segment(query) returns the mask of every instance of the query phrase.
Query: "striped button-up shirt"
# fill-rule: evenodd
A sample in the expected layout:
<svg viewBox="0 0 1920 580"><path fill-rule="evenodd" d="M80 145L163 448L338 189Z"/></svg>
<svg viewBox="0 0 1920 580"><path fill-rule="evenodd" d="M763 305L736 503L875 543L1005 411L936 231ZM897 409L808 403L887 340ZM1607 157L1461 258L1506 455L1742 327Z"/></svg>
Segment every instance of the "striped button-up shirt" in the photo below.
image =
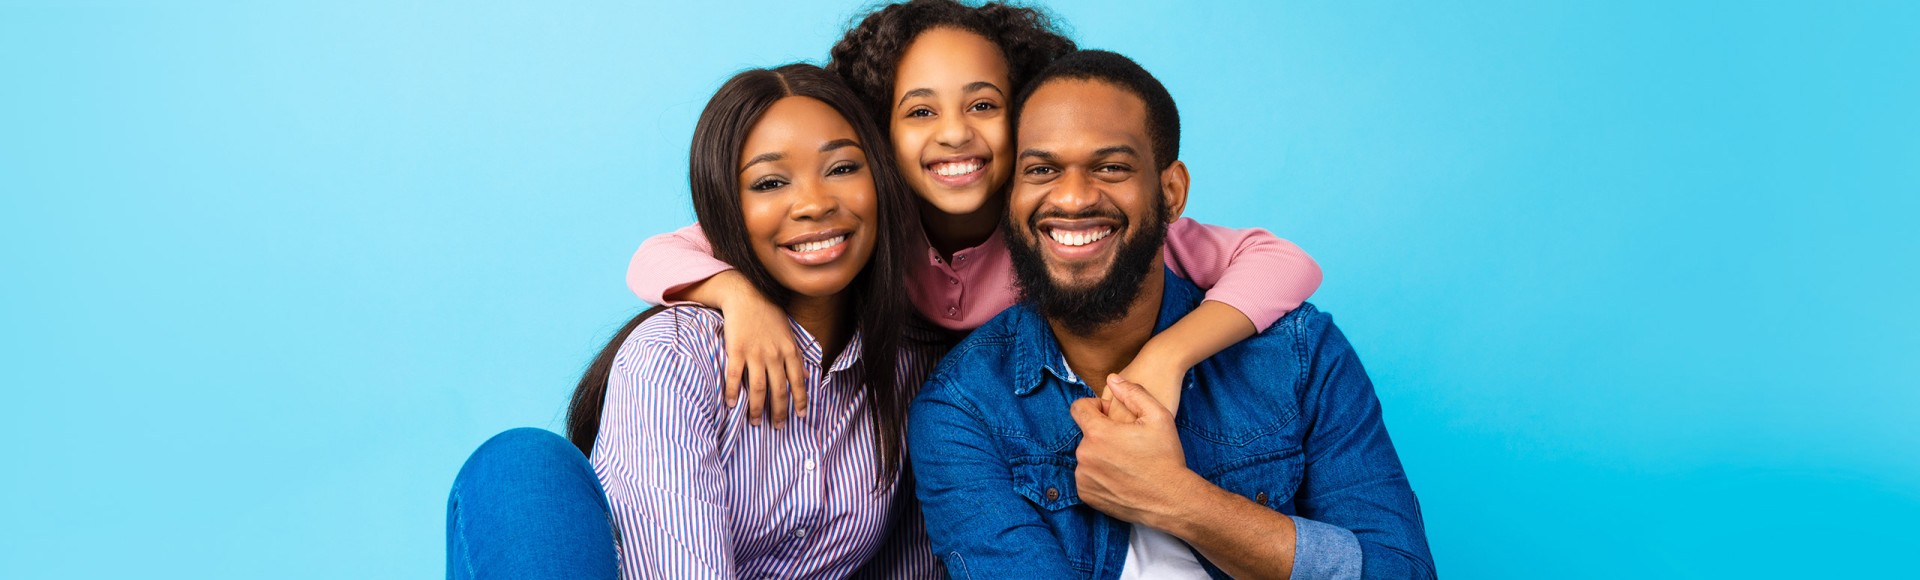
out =
<svg viewBox="0 0 1920 580"><path fill-rule="evenodd" d="M877 480L871 406L854 369L861 348L858 335L824 371L820 345L797 324L791 326L801 345L808 372L809 414L790 419L782 429L747 424L746 403L727 409L721 397L724 352L721 317L714 310L680 305L653 315L626 338L615 359L591 462L608 495L618 536L622 578L669 578L928 577L938 574L911 487L897 475L883 483ZM898 379L909 399L923 381L938 353L910 346L900 352Z"/></svg>

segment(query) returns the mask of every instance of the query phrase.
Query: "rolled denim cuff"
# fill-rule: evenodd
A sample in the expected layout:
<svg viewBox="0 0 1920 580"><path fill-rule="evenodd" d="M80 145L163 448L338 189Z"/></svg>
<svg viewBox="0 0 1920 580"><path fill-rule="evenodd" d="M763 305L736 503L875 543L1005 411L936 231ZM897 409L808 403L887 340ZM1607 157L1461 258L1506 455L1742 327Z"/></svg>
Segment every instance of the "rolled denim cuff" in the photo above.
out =
<svg viewBox="0 0 1920 580"><path fill-rule="evenodd" d="M1361 579L1363 561L1361 548L1355 535L1346 529L1324 523L1298 517L1290 516L1295 525L1296 537L1294 564L1290 578L1294 580L1319 579Z"/></svg>

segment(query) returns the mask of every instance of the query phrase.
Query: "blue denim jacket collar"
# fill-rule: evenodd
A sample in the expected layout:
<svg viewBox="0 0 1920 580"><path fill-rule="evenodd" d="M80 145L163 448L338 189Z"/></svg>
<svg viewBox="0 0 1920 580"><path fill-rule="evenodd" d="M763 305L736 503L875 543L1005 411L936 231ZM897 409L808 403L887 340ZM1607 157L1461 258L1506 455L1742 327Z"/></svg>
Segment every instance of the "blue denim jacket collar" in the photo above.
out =
<svg viewBox="0 0 1920 580"><path fill-rule="evenodd" d="M1068 366L1051 327L1035 306L1030 303L1024 302L1015 306L1019 314L1009 327L1016 341L1015 395L1025 396L1036 392L1043 384L1042 370L1053 375L1065 384L1084 384ZM1153 332L1157 335L1198 307L1204 296L1198 287L1163 266L1164 285L1160 308ZM1190 388L1195 384L1193 371L1189 369L1183 382L1183 388Z"/></svg>

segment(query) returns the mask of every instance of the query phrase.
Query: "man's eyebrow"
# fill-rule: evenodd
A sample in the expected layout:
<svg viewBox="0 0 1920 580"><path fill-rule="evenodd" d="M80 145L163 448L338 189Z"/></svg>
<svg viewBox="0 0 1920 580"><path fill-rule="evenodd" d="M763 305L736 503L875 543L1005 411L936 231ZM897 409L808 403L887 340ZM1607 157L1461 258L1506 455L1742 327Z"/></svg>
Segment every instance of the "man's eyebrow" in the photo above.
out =
<svg viewBox="0 0 1920 580"><path fill-rule="evenodd" d="M1044 161L1052 161L1055 157L1053 152L1044 150L1030 148L1022 151L1018 156L1017 160L1024 160L1030 157L1038 158Z"/></svg>
<svg viewBox="0 0 1920 580"><path fill-rule="evenodd" d="M1095 151L1093 157L1101 157L1118 154L1123 154L1138 157L1139 153L1133 147L1126 145L1116 145L1101 148Z"/></svg>
<svg viewBox="0 0 1920 580"><path fill-rule="evenodd" d="M847 147L861 148L859 144L855 141L850 139L836 139L821 146L819 152L827 152Z"/></svg>
<svg viewBox="0 0 1920 580"><path fill-rule="evenodd" d="M896 105L903 104L908 100L919 97L929 97L934 95L933 91L929 88L917 88L906 92Z"/></svg>
<svg viewBox="0 0 1920 580"><path fill-rule="evenodd" d="M784 159L785 155L779 152L771 152L758 155L752 158L742 165L739 171L742 172L754 165L758 163L778 161Z"/></svg>

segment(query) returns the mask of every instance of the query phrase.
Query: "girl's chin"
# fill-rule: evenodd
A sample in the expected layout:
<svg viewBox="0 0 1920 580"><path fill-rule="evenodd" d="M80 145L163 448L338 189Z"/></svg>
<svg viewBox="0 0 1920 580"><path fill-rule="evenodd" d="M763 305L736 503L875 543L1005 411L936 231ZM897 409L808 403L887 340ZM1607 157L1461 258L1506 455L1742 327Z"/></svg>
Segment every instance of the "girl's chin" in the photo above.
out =
<svg viewBox="0 0 1920 580"><path fill-rule="evenodd" d="M978 213L986 208L993 195L984 186L958 191L934 191L931 195L921 192L917 192L924 203L946 216L970 216Z"/></svg>

